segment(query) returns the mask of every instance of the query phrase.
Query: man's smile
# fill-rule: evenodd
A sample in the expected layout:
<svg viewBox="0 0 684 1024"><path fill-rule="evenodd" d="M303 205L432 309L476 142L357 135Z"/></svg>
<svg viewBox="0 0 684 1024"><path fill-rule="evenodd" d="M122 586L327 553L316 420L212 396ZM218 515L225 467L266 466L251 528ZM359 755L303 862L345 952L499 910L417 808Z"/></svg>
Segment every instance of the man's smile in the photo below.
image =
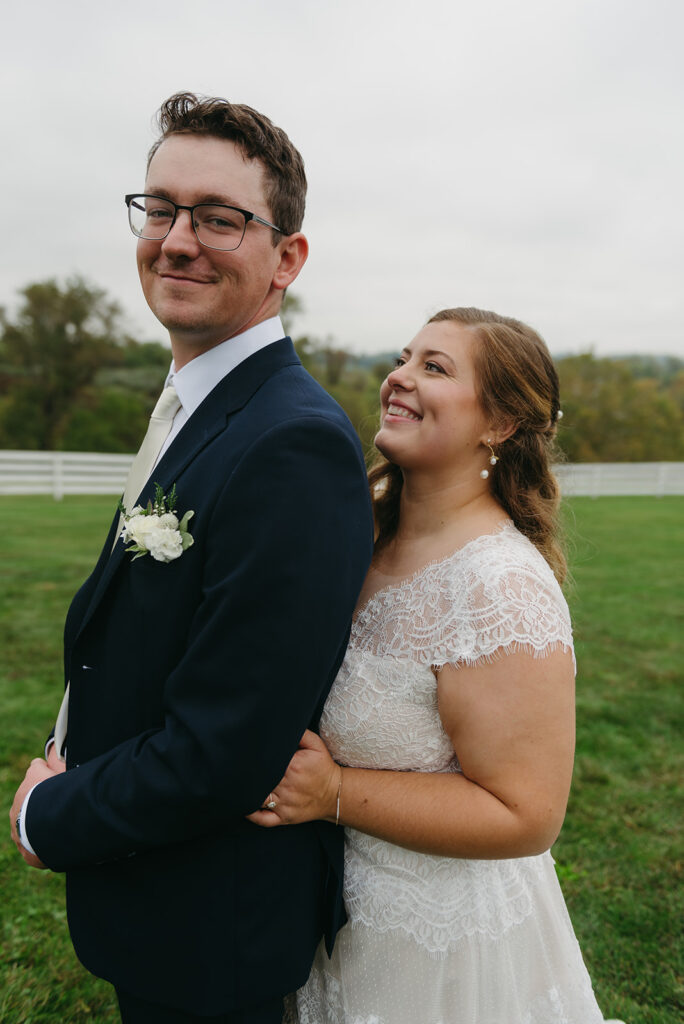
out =
<svg viewBox="0 0 684 1024"><path fill-rule="evenodd" d="M162 271L154 270L155 274L165 280L170 280L179 283L203 284L214 283L215 278L205 278L173 271Z"/></svg>

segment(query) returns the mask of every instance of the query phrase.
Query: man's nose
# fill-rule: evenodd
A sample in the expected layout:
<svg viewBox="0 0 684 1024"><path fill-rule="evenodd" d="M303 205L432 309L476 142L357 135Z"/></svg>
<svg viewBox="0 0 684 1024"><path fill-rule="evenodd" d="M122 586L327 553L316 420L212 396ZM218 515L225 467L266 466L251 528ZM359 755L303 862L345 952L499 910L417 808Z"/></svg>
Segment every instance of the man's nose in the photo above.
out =
<svg viewBox="0 0 684 1024"><path fill-rule="evenodd" d="M173 224L168 234L162 242L162 250L166 256L182 255L196 256L201 249L201 245L197 237L192 224L192 213L188 210L178 210Z"/></svg>

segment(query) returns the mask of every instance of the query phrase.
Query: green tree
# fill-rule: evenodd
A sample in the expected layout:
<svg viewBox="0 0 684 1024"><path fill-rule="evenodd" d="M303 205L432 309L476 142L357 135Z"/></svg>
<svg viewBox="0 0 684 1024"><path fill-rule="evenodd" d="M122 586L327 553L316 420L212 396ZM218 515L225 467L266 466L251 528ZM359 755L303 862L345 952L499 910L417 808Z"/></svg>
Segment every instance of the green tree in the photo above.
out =
<svg viewBox="0 0 684 1024"><path fill-rule="evenodd" d="M331 344L327 344L320 349L325 365L325 378L326 384L333 387L339 385L346 366L349 359L349 354L346 350L336 347Z"/></svg>
<svg viewBox="0 0 684 1024"><path fill-rule="evenodd" d="M684 369L680 369L675 375L667 384L666 393L681 411L684 415Z"/></svg>
<svg viewBox="0 0 684 1024"><path fill-rule="evenodd" d="M280 312L280 318L286 334L292 337L292 332L293 323L296 319L298 315L304 311L304 304L300 297L289 290L287 290L282 302Z"/></svg>
<svg viewBox="0 0 684 1024"><path fill-rule="evenodd" d="M100 367L118 365L122 362L121 344L120 309L102 290L91 285L79 277L72 277L63 288L53 279L28 285L19 291L22 301L15 319L10 321L3 310L0 321L0 364L8 399L3 406L0 424L0 444L6 447L58 449L71 414L79 397L92 383Z"/></svg>
<svg viewBox="0 0 684 1024"><path fill-rule="evenodd" d="M630 361L595 357L591 352L558 360L557 365L560 379L563 418L559 431L559 444L570 462L604 461L608 462L677 460L684 458L684 410L676 398L677 378L667 385L663 380L635 375L635 363Z"/></svg>
<svg viewBox="0 0 684 1024"><path fill-rule="evenodd" d="M70 417L61 441L61 446L65 451L135 452L145 434L149 418L149 411L139 394L110 389L105 391L93 390L84 398Z"/></svg>
<svg viewBox="0 0 684 1024"><path fill-rule="evenodd" d="M19 310L12 319L0 309L0 447L25 449L58 450L133 451L138 447L170 362L170 349L158 343L138 343L125 333L120 308L103 290L75 276L61 286L55 279L31 284L21 289Z"/></svg>

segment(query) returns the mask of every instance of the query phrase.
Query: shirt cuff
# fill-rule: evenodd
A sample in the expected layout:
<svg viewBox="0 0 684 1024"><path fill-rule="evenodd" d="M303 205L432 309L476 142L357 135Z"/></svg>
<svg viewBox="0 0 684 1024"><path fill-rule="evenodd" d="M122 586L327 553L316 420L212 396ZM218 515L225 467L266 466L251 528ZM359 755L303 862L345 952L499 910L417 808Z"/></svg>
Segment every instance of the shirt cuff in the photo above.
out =
<svg viewBox="0 0 684 1024"><path fill-rule="evenodd" d="M19 818L19 837L24 848L32 855L38 856L29 841L26 829L26 812L30 797L35 788L38 783L27 793L22 805Z"/></svg>

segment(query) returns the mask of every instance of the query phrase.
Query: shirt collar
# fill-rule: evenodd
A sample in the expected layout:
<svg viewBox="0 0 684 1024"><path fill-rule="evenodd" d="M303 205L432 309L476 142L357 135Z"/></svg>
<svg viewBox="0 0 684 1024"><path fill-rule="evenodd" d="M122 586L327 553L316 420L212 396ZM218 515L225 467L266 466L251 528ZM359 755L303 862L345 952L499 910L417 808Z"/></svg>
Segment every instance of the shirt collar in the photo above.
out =
<svg viewBox="0 0 684 1024"><path fill-rule="evenodd" d="M213 389L217 383L247 358L268 345L284 338L285 334L280 317L276 316L263 321L241 333L217 345L191 360L176 373L174 361L172 361L165 387L173 383L187 417L191 416Z"/></svg>

